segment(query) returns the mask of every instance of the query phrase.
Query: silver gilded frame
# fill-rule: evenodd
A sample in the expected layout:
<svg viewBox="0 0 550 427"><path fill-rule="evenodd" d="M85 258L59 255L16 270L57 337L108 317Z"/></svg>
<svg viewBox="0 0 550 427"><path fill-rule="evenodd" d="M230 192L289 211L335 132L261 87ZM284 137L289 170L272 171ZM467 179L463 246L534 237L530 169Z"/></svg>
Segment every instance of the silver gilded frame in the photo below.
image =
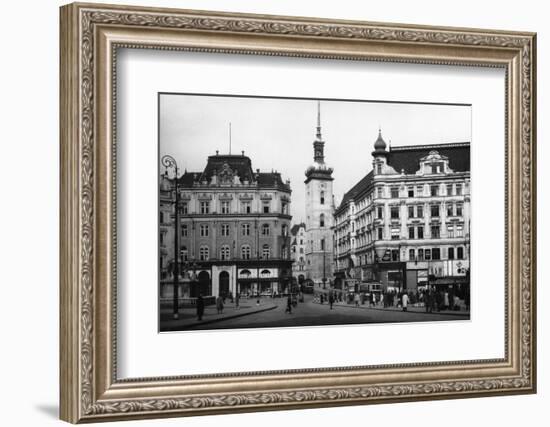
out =
<svg viewBox="0 0 550 427"><path fill-rule="evenodd" d="M533 393L536 389L536 302L535 274L536 269L535 96L535 33L526 33L270 16L88 4L73 4L61 7L61 38L60 133L61 137L60 348L61 418L72 423L95 421L358 404L510 394ZM274 55L348 60L501 67L506 69L506 164L505 297L505 355L504 359L373 366L354 366L155 378L117 379L116 354L116 57L118 48L182 50L231 54Z"/></svg>

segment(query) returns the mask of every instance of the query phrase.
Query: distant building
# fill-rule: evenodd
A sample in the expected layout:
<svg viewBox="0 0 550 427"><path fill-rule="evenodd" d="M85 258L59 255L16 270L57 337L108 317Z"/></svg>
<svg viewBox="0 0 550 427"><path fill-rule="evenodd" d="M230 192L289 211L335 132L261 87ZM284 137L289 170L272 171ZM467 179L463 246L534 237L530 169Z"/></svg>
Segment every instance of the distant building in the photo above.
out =
<svg viewBox="0 0 550 427"><path fill-rule="evenodd" d="M179 210L179 248L176 254L180 267L180 294L184 297L196 297L200 293L207 295L248 294L281 292L290 284L292 264L290 256L290 216L291 189L288 180L284 183L279 172L262 172L252 170L251 159L243 155L210 155L203 172L186 172L177 179L180 195ZM173 296L174 236L174 180L162 174L160 186L160 263L161 297Z"/></svg>
<svg viewBox="0 0 550 427"><path fill-rule="evenodd" d="M294 224L291 228L291 257L293 262L292 267L292 275L298 284L302 284L306 278L306 262L305 258L306 238L305 223Z"/></svg>
<svg viewBox="0 0 550 427"><path fill-rule="evenodd" d="M305 253L307 278L317 284L327 284L333 274L333 240L332 231L334 206L333 205L333 169L327 166L324 160L324 143L321 132L321 124L320 103L318 103L316 137L313 143L314 153L314 161L305 172L306 177L305 184L306 194L305 209L306 219L305 223L306 241Z"/></svg>
<svg viewBox="0 0 550 427"><path fill-rule="evenodd" d="M424 287L428 284L438 287L452 286L458 288L469 286L470 252L470 142L414 146L392 147L388 152L380 131L372 153L373 170L348 191L336 211L334 232L337 287L356 289L359 284L376 281L381 283L383 289L415 289Z"/></svg>

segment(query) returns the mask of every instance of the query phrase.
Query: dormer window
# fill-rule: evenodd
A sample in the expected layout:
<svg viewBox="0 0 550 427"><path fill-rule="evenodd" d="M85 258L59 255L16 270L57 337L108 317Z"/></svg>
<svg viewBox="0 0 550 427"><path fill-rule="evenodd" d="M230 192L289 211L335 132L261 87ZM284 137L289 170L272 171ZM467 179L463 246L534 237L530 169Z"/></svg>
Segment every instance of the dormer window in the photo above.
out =
<svg viewBox="0 0 550 427"><path fill-rule="evenodd" d="M420 160L420 170L422 174L442 174L452 172L449 168L449 162L448 157L441 155L438 151L434 150L429 152L429 154Z"/></svg>

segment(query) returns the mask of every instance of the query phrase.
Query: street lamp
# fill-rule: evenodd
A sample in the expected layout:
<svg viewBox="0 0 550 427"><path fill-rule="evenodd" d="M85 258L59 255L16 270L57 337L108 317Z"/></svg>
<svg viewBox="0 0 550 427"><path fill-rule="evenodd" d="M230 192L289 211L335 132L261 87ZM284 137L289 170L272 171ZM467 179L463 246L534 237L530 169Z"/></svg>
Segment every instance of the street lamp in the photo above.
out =
<svg viewBox="0 0 550 427"><path fill-rule="evenodd" d="M178 213L179 203L178 178L178 168L176 160L171 155L164 155L161 160L162 165L167 169L172 168L174 169L174 179L175 197L174 206L175 213L174 232L175 230L174 239L174 272L173 270L174 280L173 305L173 319L179 319L179 282L178 284L179 276L179 264L178 260L179 250L179 237L178 233L179 229L179 211Z"/></svg>
<svg viewBox="0 0 550 427"><path fill-rule="evenodd" d="M325 239L322 239L321 244L322 242L323 256L323 280L322 278L323 284L323 289L326 289L326 256Z"/></svg>

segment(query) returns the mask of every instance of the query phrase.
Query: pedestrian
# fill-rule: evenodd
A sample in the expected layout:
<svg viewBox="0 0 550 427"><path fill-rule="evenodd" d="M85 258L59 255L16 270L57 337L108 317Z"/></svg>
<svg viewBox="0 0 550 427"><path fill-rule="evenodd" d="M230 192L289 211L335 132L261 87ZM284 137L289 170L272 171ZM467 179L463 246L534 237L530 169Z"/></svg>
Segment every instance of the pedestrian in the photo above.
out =
<svg viewBox="0 0 550 427"><path fill-rule="evenodd" d="M201 321L204 313L204 301L201 293L199 295L196 302L196 307L198 320Z"/></svg>
<svg viewBox="0 0 550 427"><path fill-rule="evenodd" d="M329 293L329 303L331 311L333 309L334 297L332 293L333 292Z"/></svg>
<svg viewBox="0 0 550 427"><path fill-rule="evenodd" d="M288 311L289 314L292 314L292 299L290 294L289 293L287 300L287 305L285 311L285 315Z"/></svg>
<svg viewBox="0 0 550 427"><path fill-rule="evenodd" d="M240 293L236 292L235 299L235 307L238 311L239 307L240 297Z"/></svg>
<svg viewBox="0 0 550 427"><path fill-rule="evenodd" d="M223 299L225 299L221 296L218 296L216 302L217 313L219 314L223 314L224 303Z"/></svg>
<svg viewBox="0 0 550 427"><path fill-rule="evenodd" d="M407 293L405 292L404 291L402 298L402 307L403 311L407 311L407 307L409 298Z"/></svg>
<svg viewBox="0 0 550 427"><path fill-rule="evenodd" d="M320 304L322 305L324 302L324 294L321 293L320 296Z"/></svg>
<svg viewBox="0 0 550 427"><path fill-rule="evenodd" d="M446 290L444 293L443 300L443 305L445 310L448 310L449 308L449 294Z"/></svg>

